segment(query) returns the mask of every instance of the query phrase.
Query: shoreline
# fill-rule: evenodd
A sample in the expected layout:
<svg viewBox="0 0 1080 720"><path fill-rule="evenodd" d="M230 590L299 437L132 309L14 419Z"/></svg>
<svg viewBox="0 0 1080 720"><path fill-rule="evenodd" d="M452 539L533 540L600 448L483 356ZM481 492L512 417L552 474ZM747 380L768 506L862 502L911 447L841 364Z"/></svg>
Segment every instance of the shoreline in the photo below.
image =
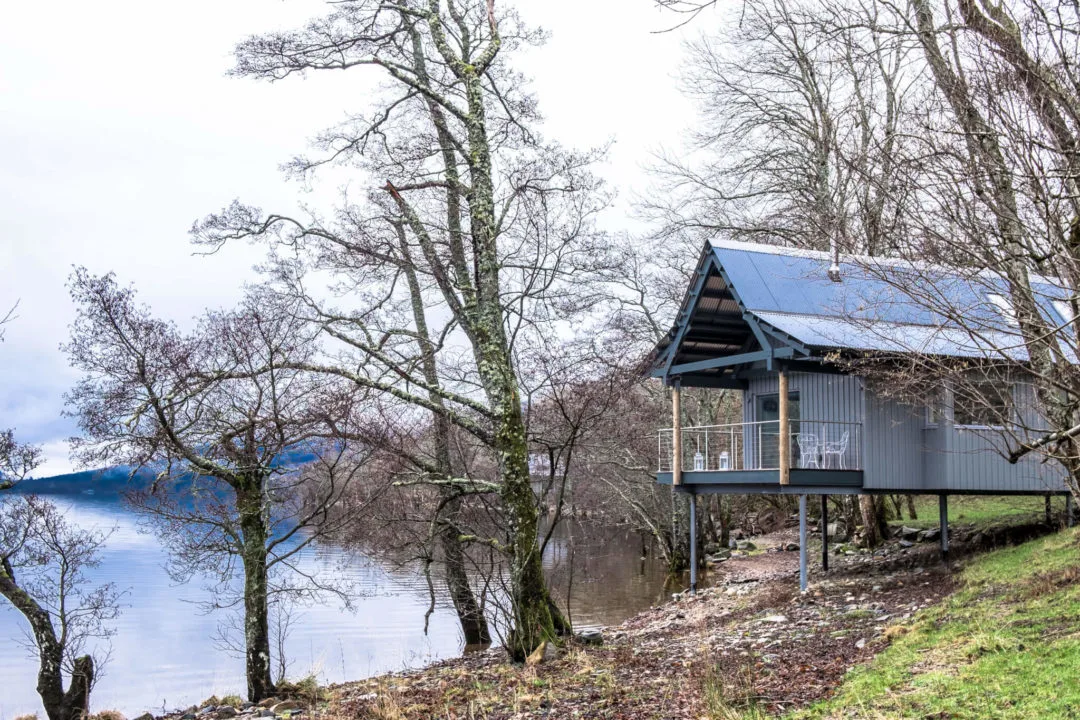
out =
<svg viewBox="0 0 1080 720"><path fill-rule="evenodd" d="M564 648L548 648L545 658L522 665L510 664L501 648L496 647L414 668L317 688L312 682L303 692L283 693L276 701L300 704L233 712L210 704L153 720L297 719L302 718L459 718L636 717L703 718L719 687L728 695L753 694L771 714L808 706L834 692L850 669L869 660L900 635L916 613L938 603L956 587L953 572L963 564L940 565L933 541L913 546L896 538L872 553L837 546L829 575L813 572L810 590L803 596L797 590L797 552L780 548L791 547L794 530L787 529L753 539L755 550L721 561L716 583L692 596L683 594L603 630L600 644L569 641ZM997 532L960 526L953 556L968 555L1019 533L1039 532L1036 526L1002 526Z"/></svg>
<svg viewBox="0 0 1080 720"><path fill-rule="evenodd" d="M984 551L1047 535L1059 529L1027 515L954 524L950 566L942 566L933 537L911 542L913 529L897 526L892 540L872 552L840 544L830 545L830 573L822 576L819 564L811 564L811 589L803 596L798 591L798 554L793 527L755 537L743 551L713 552L706 575L713 584L693 596L682 594L603 629L598 643L567 640L562 648L549 647L543 660L515 666L498 647L361 679L320 686L313 678L281 687L278 696L256 707L236 696L214 697L185 709L132 716L133 720L327 720L483 717L487 720L536 717L707 718L709 703L751 699L773 714L814 705L838 689L851 669L864 664L907 632L916 614L946 598L957 586L954 574ZM118 712L92 713L91 720L124 720ZM808 548L812 559L820 554L820 543L813 539Z"/></svg>

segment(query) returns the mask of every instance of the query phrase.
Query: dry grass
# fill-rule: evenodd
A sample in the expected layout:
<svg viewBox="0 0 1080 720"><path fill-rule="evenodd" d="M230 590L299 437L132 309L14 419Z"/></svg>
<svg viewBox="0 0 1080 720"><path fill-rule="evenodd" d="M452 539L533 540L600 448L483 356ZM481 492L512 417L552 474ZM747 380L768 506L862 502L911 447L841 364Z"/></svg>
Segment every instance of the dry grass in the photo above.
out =
<svg viewBox="0 0 1080 720"><path fill-rule="evenodd" d="M407 717L402 708L395 697L392 693L380 693L376 702L370 711L372 720L406 720Z"/></svg>
<svg viewBox="0 0 1080 720"><path fill-rule="evenodd" d="M910 627L905 625L893 625L886 628L883 632L883 637L889 642L890 642L906 634L910 631Z"/></svg>
<svg viewBox="0 0 1080 720"><path fill-rule="evenodd" d="M1064 569L1057 569L1047 572L1039 573L1024 581L1023 599L1032 599L1054 593L1065 587L1077 585L1080 581L1080 566L1072 566Z"/></svg>
<svg viewBox="0 0 1080 720"><path fill-rule="evenodd" d="M115 710L105 710L90 716L88 720L126 720L125 716L121 713ZM36 717L36 715L32 717Z"/></svg>
<svg viewBox="0 0 1080 720"><path fill-rule="evenodd" d="M766 720L768 714L759 701L755 688L754 668L752 664L747 663L742 665L737 673L732 677L726 677L714 666L707 671L702 681L702 695L708 720Z"/></svg>

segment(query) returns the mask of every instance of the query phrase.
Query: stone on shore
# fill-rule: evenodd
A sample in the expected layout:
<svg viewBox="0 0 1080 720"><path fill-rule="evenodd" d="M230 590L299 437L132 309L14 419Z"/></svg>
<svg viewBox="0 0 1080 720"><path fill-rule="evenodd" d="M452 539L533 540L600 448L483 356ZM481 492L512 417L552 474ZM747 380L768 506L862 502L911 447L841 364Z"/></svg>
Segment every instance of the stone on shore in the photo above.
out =
<svg viewBox="0 0 1080 720"><path fill-rule="evenodd" d="M582 631L577 634L576 639L583 644L595 645L599 645L603 644L603 635L601 629L588 629Z"/></svg>
<svg viewBox="0 0 1080 720"><path fill-rule="evenodd" d="M280 714L285 712L303 709L304 704L299 701L294 699L285 700L275 704L272 708L272 711L276 714Z"/></svg>
<svg viewBox="0 0 1080 720"><path fill-rule="evenodd" d="M899 532L901 538L905 540L916 540L921 531L916 528L912 528L904 525Z"/></svg>

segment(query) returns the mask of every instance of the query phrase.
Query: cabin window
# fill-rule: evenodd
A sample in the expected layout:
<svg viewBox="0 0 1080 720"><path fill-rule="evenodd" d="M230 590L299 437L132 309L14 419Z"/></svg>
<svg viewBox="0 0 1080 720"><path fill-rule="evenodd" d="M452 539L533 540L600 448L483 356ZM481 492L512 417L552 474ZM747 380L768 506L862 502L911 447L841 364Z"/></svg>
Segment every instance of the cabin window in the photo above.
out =
<svg viewBox="0 0 1080 720"><path fill-rule="evenodd" d="M1053 306L1063 323L1067 324L1072 323L1075 319L1075 314L1071 305L1068 301L1062 300L1053 300Z"/></svg>
<svg viewBox="0 0 1080 720"><path fill-rule="evenodd" d="M925 425L928 427L937 427L945 418L946 395L944 391L939 387L932 389L928 388L925 397Z"/></svg>
<svg viewBox="0 0 1080 720"><path fill-rule="evenodd" d="M1019 327L1016 313L1012 303L1009 299L1002 295L998 294L988 294L986 298L993 304L1007 324L1011 327Z"/></svg>
<svg viewBox="0 0 1080 720"><path fill-rule="evenodd" d="M1000 427L1004 425L1012 413L1011 383L1004 379L981 378L964 382L956 386L954 393L954 424L958 426L993 427Z"/></svg>
<svg viewBox="0 0 1080 720"><path fill-rule="evenodd" d="M926 425L930 427L936 427L939 423L944 414L940 404L936 399L930 401L926 406Z"/></svg>

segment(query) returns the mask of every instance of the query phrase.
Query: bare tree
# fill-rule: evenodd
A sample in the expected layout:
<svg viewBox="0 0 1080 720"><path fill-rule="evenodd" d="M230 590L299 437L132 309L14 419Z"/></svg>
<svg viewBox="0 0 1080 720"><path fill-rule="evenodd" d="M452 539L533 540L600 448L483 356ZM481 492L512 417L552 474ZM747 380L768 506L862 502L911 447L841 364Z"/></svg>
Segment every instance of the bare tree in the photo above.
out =
<svg viewBox="0 0 1080 720"><path fill-rule="evenodd" d="M30 627L30 643L39 658L37 689L50 720L80 720L88 715L90 695L103 658L85 652L87 641L112 635L106 624L118 616L119 594L111 584L90 588L85 570L96 567L107 533L86 531L70 525L56 505L31 495L0 501L0 593L23 615Z"/></svg>
<svg viewBox="0 0 1080 720"><path fill-rule="evenodd" d="M691 152L666 158L656 169L664 191L650 206L664 233L690 233L692 237L723 237L817 249L839 246L839 250L878 254L885 251L899 220L898 212L904 193L896 163L903 109L909 81L903 70L911 47L893 35L877 31L878 15L888 12L870 3L789 2L778 0L756 0L744 3L736 17L724 23L722 32L706 36L688 46L689 62L683 73L685 90L701 107L700 121L689 139Z"/></svg>
<svg viewBox="0 0 1080 720"><path fill-rule="evenodd" d="M5 329L3 326L12 321L16 316L15 314L18 308L19 303L17 302L2 316L0 316L0 342L4 341L5 333Z"/></svg>
<svg viewBox="0 0 1080 720"><path fill-rule="evenodd" d="M1077 185L1080 168L1080 83L1074 67L1080 40L1080 16L1074 6L1026 1L916 0L903 4L880 0L842 4L825 1L783 6L798 17L797 26L812 35L805 64L791 63L801 78L831 77L836 68L847 68L839 85L829 85L851 100L852 140L866 132L868 118L882 129L875 142L839 143L844 166L854 171L855 185L874 192L855 192L856 208L867 242L847 243L825 224L810 234L840 243L840 248L903 259L905 263L864 260L864 270L895 286L908 302L937 318L941 336L966 356L927 353L925 343L906 343L902 333L889 339L904 351L862 360L864 371L883 374L891 390L944 415L947 422L975 423L995 448L1015 461L1032 452L1066 466L1074 494L1078 491L1080 407L1076 366L1080 196ZM803 118L813 92L777 95L747 115L721 111L719 122L760 127L788 117ZM676 10L697 11L714 3L669 2ZM728 192L720 204L730 218L738 200ZM875 162L865 165L859 147L874 147ZM751 208L750 218L768 218L767 206ZM782 194L800 188L802 182L779 182ZM879 102L859 89L877 84ZM746 61L739 56L728 67L743 72ZM762 13L751 10L749 25L752 29ZM868 68L876 84L859 79ZM856 52L830 53L829 48L846 47Z"/></svg>
<svg viewBox="0 0 1080 720"><path fill-rule="evenodd" d="M721 31L710 34L687 47L690 60L683 74L686 91L701 106L700 120L689 139L691 152L664 158L656 170L664 192L647 206L662 235L733 239L870 255L888 254L910 240L905 226L913 186L904 163L908 116L906 109L919 74L909 70L914 44L909 35L894 30L897 11L886 4L869 0L856 2L752 0L724 20ZM859 498L867 542L875 545L886 530L885 505L870 495ZM691 21L715 3L675 1L659 3Z"/></svg>
<svg viewBox="0 0 1080 720"><path fill-rule="evenodd" d="M919 189L910 210L909 235L896 253L911 262L899 266L864 262L870 272L901 289L912 302L935 315L954 345L966 348L964 360L932 355L910 347L906 358L876 358L876 368L885 369L894 390L942 412L947 422L979 426L988 443L1015 461L1033 451L1062 463L1069 472L1071 490L1077 493L1078 379L1075 363L1077 340L1075 324L1078 250L1075 235L1078 202L1076 153L1078 105L1070 68L1080 24L1075 8L1063 6L1052 10L1035 3L930 2L915 0L893 30L917 38L929 82L910 166ZM952 265L951 272L923 263L928 258Z"/></svg>
<svg viewBox="0 0 1080 720"><path fill-rule="evenodd" d="M9 489L22 480L42 463L42 451L39 446L18 442L12 429L0 430L0 491ZM4 326L14 318L18 302L0 319L0 343L4 338Z"/></svg>
<svg viewBox="0 0 1080 720"><path fill-rule="evenodd" d="M24 479L42 463L42 451L40 447L29 443L21 443L17 441L13 429L0 430L0 491L12 488L15 484Z"/></svg>
<svg viewBox="0 0 1080 720"><path fill-rule="evenodd" d="M368 69L385 81L364 112L319 137L320 157L298 159L289 167L304 175L330 163L358 167L365 178L376 178L362 203L345 202L333 219L282 217L237 205L195 226L196 240L213 246L237 238L266 238L298 260L276 266L289 296L303 298L310 318L337 344L339 361L314 364L309 369L348 380L381 396L383 403L436 417L432 448L401 448L418 481L445 488L441 526L454 527L456 496L496 498L501 536L457 535L498 550L509 559L512 655L520 660L566 626L545 585L539 551L539 512L530 481L528 437L516 356L526 336L556 332L590 304L580 278L605 257L591 229L592 216L607 202L587 170L595 155L569 153L538 138L536 102L525 90L525 80L507 65L507 53L542 38L492 1L403 0L391 3L355 0L336 4L332 13L300 30L252 38L238 46L236 74L272 80L319 70ZM493 476L475 476L442 450L449 425L483 446ZM329 270L352 295L341 309L315 300L303 285L304 269ZM453 539L446 530L443 545L453 553Z"/></svg>
<svg viewBox="0 0 1080 720"><path fill-rule="evenodd" d="M118 464L157 474L149 488L128 493L130 502L148 517L170 551L170 572L181 581L201 572L216 578L215 596L217 604L243 606L248 697L257 702L274 692L268 613L271 595L281 592L309 595L328 586L298 567L300 553L345 521L332 512L362 465L366 453L335 431L349 426L360 414L355 389L283 367L308 363L318 350L313 337L287 307L274 304L272 297L251 295L236 312L208 312L191 333L182 333L137 304L132 290L118 286L112 276L96 277L79 269L69 283L78 314L66 349L73 365L85 374L67 400L84 436L73 440L76 456L86 465ZM242 590L237 593L232 584L237 562L242 566Z"/></svg>

